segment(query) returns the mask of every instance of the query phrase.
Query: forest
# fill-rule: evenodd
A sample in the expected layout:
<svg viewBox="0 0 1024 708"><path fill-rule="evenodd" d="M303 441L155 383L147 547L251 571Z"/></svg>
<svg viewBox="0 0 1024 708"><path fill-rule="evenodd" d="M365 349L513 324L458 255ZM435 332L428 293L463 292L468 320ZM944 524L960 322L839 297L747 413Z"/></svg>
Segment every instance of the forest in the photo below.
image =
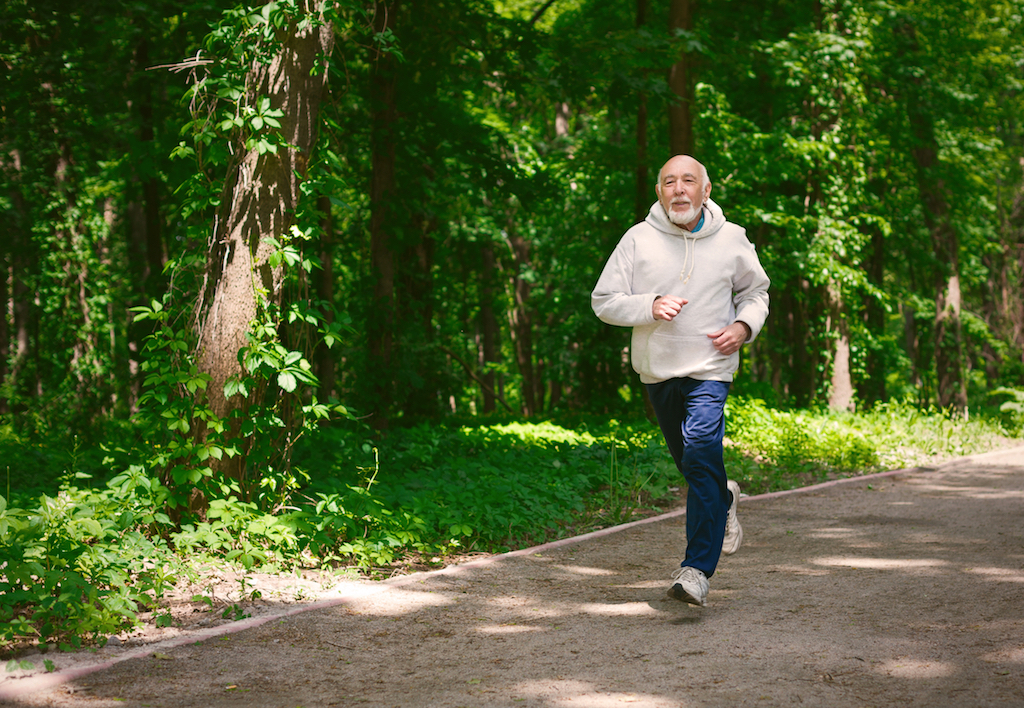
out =
<svg viewBox="0 0 1024 708"><path fill-rule="evenodd" d="M989 426L985 435L1019 436L1024 416L1024 8L1023 0L720 0L274 0L246 5L233 0L6 1L0 11L0 447L7 473L0 481L0 549L8 560L0 586L0 646L39 637L81 638L133 619L136 605L158 602L162 582L139 559L209 552L250 566L276 561L379 567L406 553L506 547L574 529L565 516L593 511L585 496L603 488L603 524L642 488L668 490L672 469L645 414L645 394L628 360L628 330L602 324L590 309L590 292L616 241L651 208L659 167L674 154L691 154L704 163L726 217L745 228L771 280L771 314L762 334L744 350L729 415L733 465L772 470L751 488L772 489L771 475L873 469L908 461L881 453L936 435L932 452L963 454L970 425ZM937 421L926 435L917 419Z"/></svg>

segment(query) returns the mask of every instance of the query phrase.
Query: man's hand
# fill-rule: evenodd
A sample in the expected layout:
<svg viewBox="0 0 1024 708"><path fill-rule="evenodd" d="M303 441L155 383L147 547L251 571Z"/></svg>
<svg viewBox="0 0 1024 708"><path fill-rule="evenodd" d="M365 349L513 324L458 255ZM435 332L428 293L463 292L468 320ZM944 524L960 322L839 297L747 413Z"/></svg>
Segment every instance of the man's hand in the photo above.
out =
<svg viewBox="0 0 1024 708"><path fill-rule="evenodd" d="M663 296L655 300L652 307L653 318L668 321L673 320L678 314L683 306L689 301L676 296L667 295L669 296Z"/></svg>
<svg viewBox="0 0 1024 708"><path fill-rule="evenodd" d="M745 322L737 321L707 336L713 340L714 347L723 354L730 355L739 350L742 345L749 337L751 333L749 326Z"/></svg>

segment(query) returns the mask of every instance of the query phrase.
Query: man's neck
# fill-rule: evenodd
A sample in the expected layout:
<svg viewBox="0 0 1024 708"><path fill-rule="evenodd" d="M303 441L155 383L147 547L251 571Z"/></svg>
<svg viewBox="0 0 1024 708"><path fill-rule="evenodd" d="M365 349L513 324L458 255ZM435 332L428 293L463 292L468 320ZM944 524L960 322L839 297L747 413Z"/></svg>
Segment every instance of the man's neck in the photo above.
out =
<svg viewBox="0 0 1024 708"><path fill-rule="evenodd" d="M692 222L686 225L686 229L692 233L699 230L703 224L704 216L702 208L699 216Z"/></svg>

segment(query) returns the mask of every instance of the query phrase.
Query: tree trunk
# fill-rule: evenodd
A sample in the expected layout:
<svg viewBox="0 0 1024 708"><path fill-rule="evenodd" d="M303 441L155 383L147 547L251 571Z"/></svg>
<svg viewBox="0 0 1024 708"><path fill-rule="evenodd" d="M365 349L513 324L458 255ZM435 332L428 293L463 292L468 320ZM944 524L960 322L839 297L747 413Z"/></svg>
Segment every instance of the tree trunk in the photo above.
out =
<svg viewBox="0 0 1024 708"><path fill-rule="evenodd" d="M917 169L918 186L923 208L925 226L931 234L931 246L935 257L931 281L935 295L934 350L938 402L941 407L952 407L962 413L966 412L967 402L965 367L962 345L961 300L959 273L959 245L957 232L951 220L945 182L940 173L935 126L923 79L919 76L909 83L906 99L906 108L914 141L911 153ZM908 23L900 28L907 39L911 61L920 53L915 26Z"/></svg>
<svg viewBox="0 0 1024 708"><path fill-rule="evenodd" d="M645 92L639 91L637 98L636 151L635 176L636 180L635 219L638 222L644 219L654 198L652 194L652 186L649 182L647 162L647 126L648 120L647 97ZM636 0L636 27L639 29L645 26L648 0Z"/></svg>
<svg viewBox="0 0 1024 708"><path fill-rule="evenodd" d="M693 155L695 145L693 126L693 95L694 75L692 59L687 51L681 51L680 56L669 72L669 88L678 98L669 105L670 151L672 155L685 154ZM696 8L696 0L671 0L669 24L670 31L682 30L689 33L693 28L693 18Z"/></svg>
<svg viewBox="0 0 1024 708"><path fill-rule="evenodd" d="M532 333L532 317L529 304L531 286L521 275L530 264L530 242L517 233L514 222L514 216L510 214L507 226L508 237L515 261L516 267L513 279L513 308L509 311L510 328L516 360L522 379L522 398L524 415L531 416L539 412L540 393L533 358Z"/></svg>
<svg viewBox="0 0 1024 708"><path fill-rule="evenodd" d="M370 412L371 425L380 431L389 428L389 412L393 397L392 371L395 294L395 260L392 248L392 221L389 217L395 192L396 94L396 68L392 55L374 50L371 59L371 155L372 171L370 189L370 265L374 283L370 310L367 315L366 327L371 365L377 373L373 378L373 408ZM393 2L378 2L375 9L374 30L379 33L395 26L394 15L399 3Z"/></svg>
<svg viewBox="0 0 1024 708"><path fill-rule="evenodd" d="M855 407L850 366L850 354L851 350L849 326L844 313L842 300L838 285L830 282L826 295L828 299L830 325L837 333L834 345L828 401L828 405L831 410L842 410L853 411Z"/></svg>
<svg viewBox="0 0 1024 708"><path fill-rule="evenodd" d="M866 380L861 386L859 392L862 399L869 403L875 403L886 399L885 363L879 343L885 334L885 310L881 302L871 297L867 302L864 315L865 323L873 341L873 345L867 353ZM871 237L872 253L864 266L871 283L880 289L884 287L884 270L885 258L884 237L880 229L874 228Z"/></svg>
<svg viewBox="0 0 1024 708"><path fill-rule="evenodd" d="M500 331L494 307L495 293L494 285L497 277L493 244L486 242L481 246L482 265L480 287L480 326L482 338L482 377L483 410L485 414L495 412L496 406L495 373L491 365L500 363Z"/></svg>
<svg viewBox="0 0 1024 708"><path fill-rule="evenodd" d="M333 252L334 232L330 198L322 194L318 199L318 210L321 215L319 245L321 268L316 276L316 291L318 299L327 306L324 315L326 325L331 326L334 322L334 283ZM330 399L335 393L335 348L321 344L318 349L316 361L316 370L319 383L319 398L323 401Z"/></svg>
<svg viewBox="0 0 1024 708"><path fill-rule="evenodd" d="M270 63L254 62L247 77L250 105L263 96L270 99L271 108L282 110L280 136L285 145L280 145L276 153L239 149L239 159L231 166L225 185L221 211L209 248L205 288L195 313L199 369L212 378L206 393L211 410L222 419L248 406L260 403L261 392L251 391L247 400L240 395L225 397L224 382L243 373L238 358L257 313L262 289L271 303L280 303L284 266L273 268L266 262L273 248L264 241L268 238L282 239L293 222L301 178L306 174L310 150L316 138L320 100L326 80L326 71L313 71L333 47L333 32L330 23L298 31L291 26ZM217 471L240 482L245 482L245 447L240 455L220 461ZM317 13L324 7L321 2L304 6L308 12Z"/></svg>
<svg viewBox="0 0 1024 708"><path fill-rule="evenodd" d="M1024 180L1018 187L1007 227L1008 233L1007 243L1010 250L1007 260L1007 266L1002 273L1003 310L1007 321L1010 340L1021 354L1022 363L1024 363L1024 296L1019 285L1024 281ZM1024 168L1024 158L1020 162Z"/></svg>
<svg viewBox="0 0 1024 708"><path fill-rule="evenodd" d="M155 297L163 292L163 269L166 263L166 254L162 236L162 221L160 213L160 184L152 164L145 164L142 177L144 218L145 270L143 274L144 291L148 297ZM146 148L147 162L153 158L152 147L155 138L152 95L148 82L142 80L138 97L140 125L139 139ZM143 71L149 67L148 40L142 38L136 50L136 66Z"/></svg>

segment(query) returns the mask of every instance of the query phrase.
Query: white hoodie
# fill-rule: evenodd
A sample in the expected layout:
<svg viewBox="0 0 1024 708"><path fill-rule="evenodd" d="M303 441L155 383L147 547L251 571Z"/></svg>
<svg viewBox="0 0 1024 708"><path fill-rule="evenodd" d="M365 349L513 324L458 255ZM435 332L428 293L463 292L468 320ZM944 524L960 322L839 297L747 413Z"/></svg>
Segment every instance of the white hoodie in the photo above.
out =
<svg viewBox="0 0 1024 708"><path fill-rule="evenodd" d="M643 383L655 383L674 378L688 377L700 380L731 381L739 363L739 352L726 356L717 351L707 335L740 320L751 328L750 342L759 334L768 314L768 289L770 282L743 228L727 221L720 207L709 199L703 210L704 224L695 234L672 224L659 201L653 204L645 220L628 230L613 251L592 293L592 307L596 315L607 324L633 327L631 347L632 365ZM689 301L672 321L655 320L652 310L655 299L669 294Z"/></svg>

